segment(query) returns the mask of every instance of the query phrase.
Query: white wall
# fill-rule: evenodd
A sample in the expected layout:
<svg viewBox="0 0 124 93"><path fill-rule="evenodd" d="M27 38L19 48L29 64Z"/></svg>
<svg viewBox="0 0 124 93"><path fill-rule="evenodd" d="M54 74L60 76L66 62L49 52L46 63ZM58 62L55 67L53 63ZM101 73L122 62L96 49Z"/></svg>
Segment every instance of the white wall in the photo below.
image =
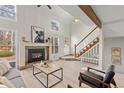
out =
<svg viewBox="0 0 124 93"><path fill-rule="evenodd" d="M26 40L31 41L31 25L34 25L39 26L45 28L45 38L49 37L50 36L55 36L59 37L60 41L59 53L56 56L55 54L56 59L59 57L64 55L64 39L65 37L69 37L70 39L70 21L72 20L72 16L70 15L66 12L65 12L60 8L56 6L51 6L53 7L52 10L49 10L47 6L42 6L39 8L38 8L35 6L30 5L32 6L26 5L27 6L22 5L24 6L20 5L22 6L17 6L17 22L6 20L0 19L0 28L3 28L12 29L16 31L17 31L18 35L17 33L17 62L20 62L21 64L21 58L19 56L21 40L22 37L26 37ZM60 22L60 30L58 31L52 31L51 28L51 23L50 25L51 20L55 20L59 22Z"/></svg>
<svg viewBox="0 0 124 93"><path fill-rule="evenodd" d="M124 37L116 37L112 38L105 38L104 41L104 45L103 56L104 60L103 61L103 65L104 69L106 69L112 64L113 64L111 60L111 48L114 47L120 47L121 49L121 64L119 65L115 65L116 67L115 71L117 72L124 73L124 42L123 44L124 40Z"/></svg>

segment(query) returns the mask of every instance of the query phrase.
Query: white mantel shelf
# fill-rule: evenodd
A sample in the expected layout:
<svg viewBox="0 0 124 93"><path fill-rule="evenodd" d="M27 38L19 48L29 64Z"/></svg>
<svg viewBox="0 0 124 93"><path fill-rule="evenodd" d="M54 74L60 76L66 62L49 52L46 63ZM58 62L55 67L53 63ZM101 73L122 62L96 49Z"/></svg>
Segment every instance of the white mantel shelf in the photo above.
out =
<svg viewBox="0 0 124 93"><path fill-rule="evenodd" d="M23 42L23 46L51 46L51 44L49 43L35 43L27 42Z"/></svg>

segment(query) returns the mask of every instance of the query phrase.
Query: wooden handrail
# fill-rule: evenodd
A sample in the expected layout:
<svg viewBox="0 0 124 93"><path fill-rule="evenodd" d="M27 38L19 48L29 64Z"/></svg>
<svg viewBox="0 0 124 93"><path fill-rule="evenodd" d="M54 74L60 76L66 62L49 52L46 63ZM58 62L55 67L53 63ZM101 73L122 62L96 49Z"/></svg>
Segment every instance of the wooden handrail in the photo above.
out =
<svg viewBox="0 0 124 93"><path fill-rule="evenodd" d="M83 46L85 47L81 49L81 50L85 48L87 45L91 44L91 42L92 42L96 39L100 37L98 36L89 43L85 46ZM99 41L99 40L98 39L98 41Z"/></svg>
<svg viewBox="0 0 124 93"><path fill-rule="evenodd" d="M93 32L99 27L97 25L93 30L84 37L79 43L74 45L75 53L75 58L76 56L76 50L77 46L81 43Z"/></svg>
<svg viewBox="0 0 124 93"><path fill-rule="evenodd" d="M90 45L91 43L92 42L96 39L98 39L98 41L89 48L88 48L85 50L84 50L83 54L86 53L94 47L99 41L99 39L98 38L100 37L96 37L96 38L86 45L85 47L80 50L82 50L87 47L87 45ZM76 52L76 51L75 50L75 52ZM82 54L81 53L81 55L82 55ZM75 56L76 58L76 55Z"/></svg>
<svg viewBox="0 0 124 93"><path fill-rule="evenodd" d="M99 27L97 26L89 33L77 44L76 43L76 47L81 43L93 32Z"/></svg>

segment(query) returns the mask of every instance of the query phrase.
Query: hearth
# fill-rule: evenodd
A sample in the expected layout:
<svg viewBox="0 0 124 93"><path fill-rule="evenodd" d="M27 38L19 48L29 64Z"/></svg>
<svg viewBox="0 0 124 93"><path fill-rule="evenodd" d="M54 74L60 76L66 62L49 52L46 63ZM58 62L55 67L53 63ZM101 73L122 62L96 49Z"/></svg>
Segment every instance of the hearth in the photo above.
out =
<svg viewBox="0 0 124 93"><path fill-rule="evenodd" d="M45 60L45 49L43 48L39 48L41 49L28 49L28 63L37 62L38 61Z"/></svg>

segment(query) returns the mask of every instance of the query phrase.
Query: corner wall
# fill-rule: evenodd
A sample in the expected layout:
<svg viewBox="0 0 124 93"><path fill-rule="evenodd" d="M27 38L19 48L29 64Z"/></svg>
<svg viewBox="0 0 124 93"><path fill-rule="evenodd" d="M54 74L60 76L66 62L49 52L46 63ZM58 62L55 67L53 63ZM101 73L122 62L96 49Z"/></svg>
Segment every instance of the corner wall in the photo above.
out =
<svg viewBox="0 0 124 93"><path fill-rule="evenodd" d="M111 60L111 48L114 47L120 47L121 49L121 64L119 65L114 65L116 66L115 71L120 73L124 73L124 42L123 44L124 40L124 37L114 37L112 38L105 38L104 41L104 46L103 55L104 59L103 64L104 69L106 69L112 64L113 64Z"/></svg>

